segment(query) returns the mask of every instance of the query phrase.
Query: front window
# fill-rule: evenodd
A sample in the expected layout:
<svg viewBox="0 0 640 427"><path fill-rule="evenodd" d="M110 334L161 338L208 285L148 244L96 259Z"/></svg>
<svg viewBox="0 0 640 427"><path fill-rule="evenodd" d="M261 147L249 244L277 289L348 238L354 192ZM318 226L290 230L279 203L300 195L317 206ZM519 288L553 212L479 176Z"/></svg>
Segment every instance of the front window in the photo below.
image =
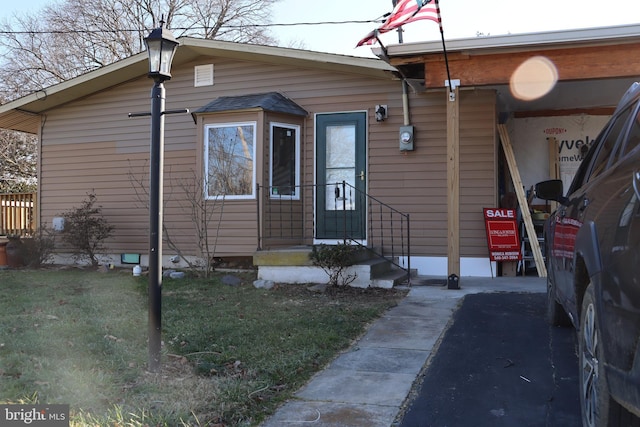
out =
<svg viewBox="0 0 640 427"><path fill-rule="evenodd" d="M256 125L255 121L246 123L232 123L209 125L205 127L205 164L206 180L205 185L207 198L214 198L222 196L228 199L234 199L253 198L255 186L255 165Z"/></svg>
<svg viewBox="0 0 640 427"><path fill-rule="evenodd" d="M617 144L624 136L627 122L633 110L629 107L621 113L615 118L613 123L610 127L608 133L600 144L599 150L593 163L591 174L588 180L592 180L606 170L617 146Z"/></svg>
<svg viewBox="0 0 640 427"><path fill-rule="evenodd" d="M299 199L299 175L300 171L299 162L299 126L274 123L271 126L271 156L270 179L271 196L295 199Z"/></svg>

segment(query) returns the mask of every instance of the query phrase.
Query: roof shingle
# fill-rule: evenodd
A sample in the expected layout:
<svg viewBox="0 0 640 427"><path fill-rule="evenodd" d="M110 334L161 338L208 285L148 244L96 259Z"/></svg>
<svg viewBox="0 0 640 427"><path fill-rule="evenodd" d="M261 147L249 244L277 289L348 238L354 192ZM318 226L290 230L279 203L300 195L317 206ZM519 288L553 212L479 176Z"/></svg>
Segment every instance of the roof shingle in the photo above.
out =
<svg viewBox="0 0 640 427"><path fill-rule="evenodd" d="M268 111L301 116L307 116L308 112L297 104L280 93L276 92L267 92L267 93L233 96L226 96L217 98L206 105L192 112L193 114L228 111L234 111L258 108Z"/></svg>

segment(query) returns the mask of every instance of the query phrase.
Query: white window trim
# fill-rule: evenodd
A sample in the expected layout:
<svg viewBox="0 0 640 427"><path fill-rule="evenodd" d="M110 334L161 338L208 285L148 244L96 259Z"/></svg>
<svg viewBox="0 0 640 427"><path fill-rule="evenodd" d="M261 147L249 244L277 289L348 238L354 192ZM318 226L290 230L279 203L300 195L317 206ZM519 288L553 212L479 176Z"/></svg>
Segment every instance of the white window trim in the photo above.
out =
<svg viewBox="0 0 640 427"><path fill-rule="evenodd" d="M204 130L204 178L205 200L216 200L223 196L225 200L248 200L256 198L256 180L257 174L256 170L257 166L256 152L257 146L257 122L253 121L245 121L241 122L230 122L210 124L205 125ZM226 195L222 194L216 195L209 195L209 154L209 129L212 128L231 127L246 126L252 126L254 130L253 135L253 150L252 154L253 158L251 194L242 195Z"/></svg>
<svg viewBox="0 0 640 427"><path fill-rule="evenodd" d="M296 200L300 200L300 195L301 191L300 184L300 164L301 160L300 155L300 126L286 123L272 122L270 125L269 164L269 193L271 199ZM278 127L295 130L296 137L295 140L295 180L294 184L295 186L295 195L274 195L270 192L273 185L273 141L274 143L273 133L274 127Z"/></svg>

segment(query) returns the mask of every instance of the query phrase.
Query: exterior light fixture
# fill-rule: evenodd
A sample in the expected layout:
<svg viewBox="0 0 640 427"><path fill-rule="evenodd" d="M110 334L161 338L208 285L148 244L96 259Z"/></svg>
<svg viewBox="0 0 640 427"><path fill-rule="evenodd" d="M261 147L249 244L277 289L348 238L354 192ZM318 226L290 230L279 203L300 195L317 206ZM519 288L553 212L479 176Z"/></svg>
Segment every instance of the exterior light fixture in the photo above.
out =
<svg viewBox="0 0 640 427"><path fill-rule="evenodd" d="M173 57L179 43L173 36L170 31L164 28L164 20L160 20L160 27L153 30L145 40L149 56L149 71L148 76L155 80L151 93L151 136L150 159L149 210L149 255L148 310L148 334L149 356L148 371L156 373L161 370L161 313L162 297L161 293L162 281L162 239L163 221L162 216L163 194L164 126L165 104L165 90L163 82L171 78L170 70Z"/></svg>
<svg viewBox="0 0 640 427"><path fill-rule="evenodd" d="M149 59L149 68L148 77L161 81L169 80L171 77L170 71L173 58L179 43L168 29L164 28L164 20L161 19L159 28L154 29L144 40L147 48Z"/></svg>
<svg viewBox="0 0 640 427"><path fill-rule="evenodd" d="M151 116L151 131L149 181L149 244L148 321L149 371L155 373L159 372L161 367L161 332L162 240L163 220L162 216L163 196L164 132L164 116L168 114L188 113L189 109L165 110L165 94L164 81L171 79L171 65L176 50L179 44L170 31L164 28L165 20L161 19L159 28L154 29L144 41L147 47L149 63L148 77L155 81L151 92L151 111L144 113L129 113L129 117Z"/></svg>
<svg viewBox="0 0 640 427"><path fill-rule="evenodd" d="M387 105L376 105L375 110L375 115L376 121L380 122L385 120L388 116L387 109Z"/></svg>

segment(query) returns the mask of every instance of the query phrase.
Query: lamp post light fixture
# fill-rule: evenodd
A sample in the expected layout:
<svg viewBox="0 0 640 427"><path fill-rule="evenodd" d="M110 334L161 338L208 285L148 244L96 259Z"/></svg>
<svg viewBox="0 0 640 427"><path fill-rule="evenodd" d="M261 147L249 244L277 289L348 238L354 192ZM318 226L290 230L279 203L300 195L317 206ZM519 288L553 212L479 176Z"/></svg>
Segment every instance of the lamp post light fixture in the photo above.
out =
<svg viewBox="0 0 640 427"><path fill-rule="evenodd" d="M160 20L160 27L153 30L145 40L149 58L149 69L148 76L154 80L154 84L151 94L151 136L150 159L149 214L149 271L148 294L149 303L148 326L149 353L148 370L152 372L159 372L161 364L161 297L162 275L163 186L164 140L165 89L163 82L170 79L171 64L177 47L179 43L168 29L164 28L164 20Z"/></svg>
<svg viewBox="0 0 640 427"><path fill-rule="evenodd" d="M171 78L170 70L174 55L179 43L174 37L170 30L164 28L164 20L160 20L160 27L153 30L148 37L144 39L147 48L149 59L149 69L148 76L158 82L162 82Z"/></svg>

